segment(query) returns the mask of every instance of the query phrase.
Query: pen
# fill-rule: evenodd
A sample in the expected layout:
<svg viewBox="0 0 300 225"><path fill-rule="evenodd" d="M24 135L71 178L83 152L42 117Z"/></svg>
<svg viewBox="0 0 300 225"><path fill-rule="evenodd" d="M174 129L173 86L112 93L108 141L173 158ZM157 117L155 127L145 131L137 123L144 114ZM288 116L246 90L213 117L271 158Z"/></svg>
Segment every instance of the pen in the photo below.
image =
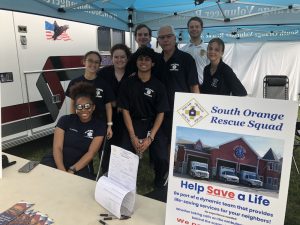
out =
<svg viewBox="0 0 300 225"><path fill-rule="evenodd" d="M103 220L108 220L119 219L117 217L104 217ZM118 220L125 220L130 218L132 217L128 216L122 215L120 219Z"/></svg>
<svg viewBox="0 0 300 225"><path fill-rule="evenodd" d="M103 225L108 225L105 221L101 220L98 221Z"/></svg>

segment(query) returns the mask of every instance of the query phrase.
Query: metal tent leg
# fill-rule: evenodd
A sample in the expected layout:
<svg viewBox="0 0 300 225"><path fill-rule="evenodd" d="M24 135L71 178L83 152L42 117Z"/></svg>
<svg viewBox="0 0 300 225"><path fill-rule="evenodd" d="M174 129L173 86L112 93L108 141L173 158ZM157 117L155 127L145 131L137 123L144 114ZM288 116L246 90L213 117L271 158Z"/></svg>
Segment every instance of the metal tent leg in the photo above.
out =
<svg viewBox="0 0 300 225"><path fill-rule="evenodd" d="M296 161L294 157L295 156L292 156L293 160L294 163L298 174L300 174L299 171Z"/></svg>

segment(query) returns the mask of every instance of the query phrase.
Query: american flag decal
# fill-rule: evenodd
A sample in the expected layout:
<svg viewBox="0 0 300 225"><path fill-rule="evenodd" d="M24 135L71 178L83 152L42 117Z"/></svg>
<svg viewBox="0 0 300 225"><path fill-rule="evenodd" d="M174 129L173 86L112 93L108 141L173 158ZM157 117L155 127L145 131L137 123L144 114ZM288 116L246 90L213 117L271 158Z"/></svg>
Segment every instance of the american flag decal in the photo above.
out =
<svg viewBox="0 0 300 225"><path fill-rule="evenodd" d="M60 40L67 41L72 40L66 31L69 27L68 25L59 26L55 20L54 23L51 23L47 21L45 21L45 31L46 39L49 40Z"/></svg>

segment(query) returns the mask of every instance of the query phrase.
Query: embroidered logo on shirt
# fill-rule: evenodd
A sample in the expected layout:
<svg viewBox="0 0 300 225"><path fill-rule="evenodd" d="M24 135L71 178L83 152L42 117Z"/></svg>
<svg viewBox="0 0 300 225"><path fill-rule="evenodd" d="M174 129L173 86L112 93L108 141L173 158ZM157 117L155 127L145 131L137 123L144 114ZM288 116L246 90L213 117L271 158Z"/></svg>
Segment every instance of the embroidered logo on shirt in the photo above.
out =
<svg viewBox="0 0 300 225"><path fill-rule="evenodd" d="M84 137L88 138L93 139L93 130L88 130L84 132L85 136Z"/></svg>
<svg viewBox="0 0 300 225"><path fill-rule="evenodd" d="M211 85L213 87L217 88L218 84L217 86L219 80L217 78L213 78Z"/></svg>
<svg viewBox="0 0 300 225"><path fill-rule="evenodd" d="M78 130L71 128L68 129L71 131L78 132Z"/></svg>
<svg viewBox="0 0 300 225"><path fill-rule="evenodd" d="M178 67L179 69L179 64L175 63L171 64L170 65L170 71L179 71L179 70Z"/></svg>
<svg viewBox="0 0 300 225"><path fill-rule="evenodd" d="M149 88L145 88L144 96L145 95L149 97L153 97L152 94L152 93L155 91Z"/></svg>
<svg viewBox="0 0 300 225"><path fill-rule="evenodd" d="M102 95L103 89L97 88L96 89L96 98L102 98Z"/></svg>

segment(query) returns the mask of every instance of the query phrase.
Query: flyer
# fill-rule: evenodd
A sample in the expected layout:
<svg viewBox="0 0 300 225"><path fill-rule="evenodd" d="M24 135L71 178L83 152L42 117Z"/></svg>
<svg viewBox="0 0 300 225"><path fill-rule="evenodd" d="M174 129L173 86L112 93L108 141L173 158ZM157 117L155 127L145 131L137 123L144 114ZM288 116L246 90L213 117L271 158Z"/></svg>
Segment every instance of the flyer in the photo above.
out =
<svg viewBox="0 0 300 225"><path fill-rule="evenodd" d="M170 159L168 195L165 225L183 224L198 225L214 224L221 225L231 224L236 225L245 225L284 224L293 147L298 106L297 102L282 100L264 99L245 97L222 96L198 94L176 93L175 98Z"/></svg>
<svg viewBox="0 0 300 225"><path fill-rule="evenodd" d="M5 211L1 213L0 214L0 225L5 225L14 220L32 206L34 205L34 204L23 201L20 201Z"/></svg>
<svg viewBox="0 0 300 225"><path fill-rule="evenodd" d="M122 148L112 145L111 148L110 164L109 165L108 177L104 176L100 177L96 185L95 194L95 200L111 213L120 219L122 215L129 216L133 214L135 202L136 188L137 174L139 161L139 157L135 154Z"/></svg>

